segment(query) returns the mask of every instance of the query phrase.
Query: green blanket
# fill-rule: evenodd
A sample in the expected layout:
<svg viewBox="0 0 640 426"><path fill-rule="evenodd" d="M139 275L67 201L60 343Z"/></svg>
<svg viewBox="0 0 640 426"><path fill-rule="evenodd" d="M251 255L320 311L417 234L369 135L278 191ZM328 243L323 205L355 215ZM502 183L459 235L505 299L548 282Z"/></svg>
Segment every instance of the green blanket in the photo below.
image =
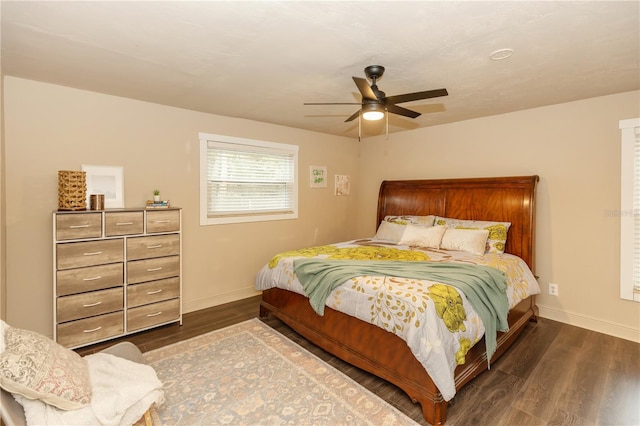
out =
<svg viewBox="0 0 640 426"><path fill-rule="evenodd" d="M463 292L483 322L485 329L485 338L488 362L495 351L496 347L497 331L508 331L508 300L506 294L506 277L502 271L490 267L457 263L444 263L393 261L369 261L314 259L299 259L294 261L294 270L313 308L319 315L323 315L326 300L332 290L352 278L362 276L389 276L428 280L452 286Z"/></svg>

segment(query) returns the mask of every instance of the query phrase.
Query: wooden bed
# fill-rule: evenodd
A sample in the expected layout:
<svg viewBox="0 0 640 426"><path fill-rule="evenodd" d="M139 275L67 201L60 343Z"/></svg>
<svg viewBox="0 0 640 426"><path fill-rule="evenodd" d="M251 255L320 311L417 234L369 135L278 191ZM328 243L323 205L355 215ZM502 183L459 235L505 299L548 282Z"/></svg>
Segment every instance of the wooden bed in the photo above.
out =
<svg viewBox="0 0 640 426"><path fill-rule="evenodd" d="M434 425L445 423L448 405L427 373L401 338L378 327L327 307L324 316L317 316L304 296L285 290L274 288L263 292L260 311L261 316L273 314L316 345L352 364L376 375L396 385L407 393L414 402L420 402L425 420ZM377 215L377 225L387 215L436 215L452 218L511 222L505 251L520 257L527 263L534 274L535 198L538 176L388 181L382 182L379 193ZM534 295L521 302L509 312L509 332L498 333L497 348L492 361L504 353L520 333L528 321L538 319ZM455 370L456 391L487 368L485 346L482 340L470 350L466 357L467 362Z"/></svg>

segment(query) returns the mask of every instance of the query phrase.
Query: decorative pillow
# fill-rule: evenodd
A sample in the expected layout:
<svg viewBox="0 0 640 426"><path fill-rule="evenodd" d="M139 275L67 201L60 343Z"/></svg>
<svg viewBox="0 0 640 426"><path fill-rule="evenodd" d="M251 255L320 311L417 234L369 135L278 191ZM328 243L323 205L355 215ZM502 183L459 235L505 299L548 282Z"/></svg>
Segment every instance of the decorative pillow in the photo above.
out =
<svg viewBox="0 0 640 426"><path fill-rule="evenodd" d="M456 250L469 252L474 254L481 255L485 253L485 248L489 232L488 230L474 230L468 229L446 228L440 244L440 248L448 250Z"/></svg>
<svg viewBox="0 0 640 426"><path fill-rule="evenodd" d="M5 349L0 355L0 387L9 392L21 395L30 399L39 399L44 402L64 410L71 410L81 408L91 403L92 391L87 363L77 353L60 345L48 338L32 331L7 326L5 337Z"/></svg>
<svg viewBox="0 0 640 426"><path fill-rule="evenodd" d="M492 253L504 253L507 239L507 233L511 223L507 222L482 221L470 220L464 220L451 218L435 217L435 225L443 225L450 228L467 229L483 229L489 231L489 236L486 243L485 251Z"/></svg>
<svg viewBox="0 0 640 426"><path fill-rule="evenodd" d="M424 216L414 216L410 215L396 216L387 215L389 216L385 216L384 221L395 223L403 225L412 224L427 226L433 226L436 216L432 215Z"/></svg>
<svg viewBox="0 0 640 426"><path fill-rule="evenodd" d="M421 247L432 248L440 248L440 244L444 233L447 228L444 226L433 226L427 227L419 225L407 224L399 244Z"/></svg>
<svg viewBox="0 0 640 426"><path fill-rule="evenodd" d="M407 225L398 224L393 222L382 221L379 226L374 239L378 240L382 240L395 243L398 243L400 240Z"/></svg>

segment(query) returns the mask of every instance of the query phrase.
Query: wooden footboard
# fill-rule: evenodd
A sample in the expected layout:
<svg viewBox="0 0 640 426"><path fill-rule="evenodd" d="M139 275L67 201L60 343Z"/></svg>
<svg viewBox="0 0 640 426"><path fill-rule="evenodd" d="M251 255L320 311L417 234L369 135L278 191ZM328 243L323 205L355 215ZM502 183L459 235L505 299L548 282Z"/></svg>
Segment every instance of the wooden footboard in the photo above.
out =
<svg viewBox="0 0 640 426"><path fill-rule="evenodd" d="M311 307L307 298L296 293L275 288L263 292L260 313L263 317L271 313L280 319L297 332L316 345L351 364L393 383L407 393L413 401L421 404L424 417L427 422L436 425L445 424L448 405L427 373L401 338L378 327L327 307L324 316L317 315ZM510 346L529 320L536 316L534 301L532 296L519 304L509 314L510 331L498 334L497 349L491 361L496 360ZM455 370L455 381L457 390L487 368L487 364L484 340L482 340L467 353L467 362Z"/></svg>

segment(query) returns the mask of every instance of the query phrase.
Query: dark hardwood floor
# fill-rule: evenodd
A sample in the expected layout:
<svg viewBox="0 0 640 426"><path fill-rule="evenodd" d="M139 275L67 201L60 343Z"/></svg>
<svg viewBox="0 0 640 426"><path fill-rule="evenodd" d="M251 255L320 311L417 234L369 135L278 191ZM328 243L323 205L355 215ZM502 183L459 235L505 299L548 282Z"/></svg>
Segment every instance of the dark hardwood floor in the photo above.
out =
<svg viewBox="0 0 640 426"><path fill-rule="evenodd" d="M486 371L464 387L450 403L447 420L447 425L640 425L640 344L541 318L537 324L529 324L510 350ZM120 339L133 342L144 352L234 324L258 316L259 296L183 315L183 326L175 324L143 332ZM264 322L347 375L421 424L425 424L420 407L395 386L352 366L314 346L273 316L269 316ZM77 350L83 355L108 347L118 339Z"/></svg>

